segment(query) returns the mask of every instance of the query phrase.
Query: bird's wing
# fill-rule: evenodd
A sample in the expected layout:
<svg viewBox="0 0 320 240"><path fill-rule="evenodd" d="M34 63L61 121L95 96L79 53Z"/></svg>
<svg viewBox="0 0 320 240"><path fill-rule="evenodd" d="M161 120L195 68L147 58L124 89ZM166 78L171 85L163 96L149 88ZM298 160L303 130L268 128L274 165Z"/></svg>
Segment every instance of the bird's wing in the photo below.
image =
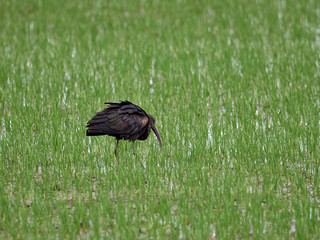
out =
<svg viewBox="0 0 320 240"><path fill-rule="evenodd" d="M115 103L109 103L109 107L98 113L88 122L87 128L88 126L90 131L96 131L102 134L117 135L133 135L137 134L148 124L149 118L147 114L139 107L133 104L125 102L121 102L127 104Z"/></svg>
<svg viewBox="0 0 320 240"><path fill-rule="evenodd" d="M130 113L130 114L134 113L143 115L147 115L147 114L143 109L136 105L128 101L123 101L119 103L107 102L104 104L108 104L107 110L108 109L120 109L121 111L121 113Z"/></svg>
<svg viewBox="0 0 320 240"><path fill-rule="evenodd" d="M110 128L114 129L115 130L122 135L135 135L142 131L146 126L147 125L149 120L148 116L141 116L143 115L132 113L134 114L128 114L126 113L121 115L121 118L117 121L112 121L108 123L111 123Z"/></svg>

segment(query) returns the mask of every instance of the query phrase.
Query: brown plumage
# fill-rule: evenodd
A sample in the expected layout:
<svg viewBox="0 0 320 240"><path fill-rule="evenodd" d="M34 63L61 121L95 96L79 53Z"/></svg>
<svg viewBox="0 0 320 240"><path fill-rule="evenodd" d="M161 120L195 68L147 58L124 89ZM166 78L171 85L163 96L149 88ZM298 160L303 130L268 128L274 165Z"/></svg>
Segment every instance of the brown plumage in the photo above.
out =
<svg viewBox="0 0 320 240"><path fill-rule="evenodd" d="M107 135L111 136L116 137L117 142L116 144L115 155L117 155L117 151L119 140L123 139L128 140L133 142L133 152L135 155L134 148L134 144L135 140L146 140L152 129L155 134L159 142L161 149L162 147L162 142L159 134L155 126L155 119L150 115L146 113L143 109L136 105L128 101L123 101L119 103L105 102L109 105L102 111L97 113L87 124L88 129L85 135L90 136Z"/></svg>

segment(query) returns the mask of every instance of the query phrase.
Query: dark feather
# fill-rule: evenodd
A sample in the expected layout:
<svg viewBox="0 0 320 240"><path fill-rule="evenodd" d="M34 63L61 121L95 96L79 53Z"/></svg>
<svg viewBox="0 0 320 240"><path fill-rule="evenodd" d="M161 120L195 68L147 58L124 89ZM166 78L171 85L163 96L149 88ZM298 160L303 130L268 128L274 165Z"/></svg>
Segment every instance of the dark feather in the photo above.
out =
<svg viewBox="0 0 320 240"><path fill-rule="evenodd" d="M96 115L88 122L87 127L89 128L87 131L87 135L93 136L95 135L108 135L115 136L121 139L121 138L130 139L134 140L138 138L145 132L149 119L148 115L146 114L144 110L128 101L123 101L120 103L113 103L109 102L105 103L108 104L107 108L100 112L96 113ZM141 134L138 133L141 132Z"/></svg>
<svg viewBox="0 0 320 240"><path fill-rule="evenodd" d="M143 140L147 139L152 129L155 132L161 147L162 145L161 139L154 125L154 118L146 113L143 109L136 105L128 101L123 101L119 103L106 102L107 106L103 111L97 112L93 118L87 122L87 126L88 128L86 133L88 137L89 136L108 135L116 137L118 146L118 140L122 139L129 140L134 142L136 139Z"/></svg>

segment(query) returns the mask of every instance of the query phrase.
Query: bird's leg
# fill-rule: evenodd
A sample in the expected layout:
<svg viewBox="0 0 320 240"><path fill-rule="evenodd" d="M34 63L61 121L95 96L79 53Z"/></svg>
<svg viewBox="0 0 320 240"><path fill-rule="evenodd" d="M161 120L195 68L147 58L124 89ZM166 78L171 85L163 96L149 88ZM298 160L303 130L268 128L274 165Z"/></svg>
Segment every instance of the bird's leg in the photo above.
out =
<svg viewBox="0 0 320 240"><path fill-rule="evenodd" d="M117 151L119 140L118 138L117 141L115 151L115 155L117 158Z"/></svg>
<svg viewBox="0 0 320 240"><path fill-rule="evenodd" d="M135 143L133 140L133 154L135 155L134 145L135 147L134 143Z"/></svg>

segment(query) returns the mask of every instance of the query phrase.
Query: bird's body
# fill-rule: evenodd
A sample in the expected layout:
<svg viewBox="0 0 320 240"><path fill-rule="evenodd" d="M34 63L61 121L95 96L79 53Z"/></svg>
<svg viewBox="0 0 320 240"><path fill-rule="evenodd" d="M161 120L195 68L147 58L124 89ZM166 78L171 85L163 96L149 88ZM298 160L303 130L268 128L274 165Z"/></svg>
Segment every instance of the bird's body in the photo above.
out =
<svg viewBox="0 0 320 240"><path fill-rule="evenodd" d="M160 147L162 147L162 142L157 130L155 126L155 122L154 118L146 113L143 109L136 105L128 101L123 101L118 103L107 102L108 106L102 111L97 113L87 124L88 128L86 134L88 136L109 135L115 137L117 141L115 153L117 156L117 149L119 140L123 139L128 140L133 142L133 152L134 150L134 140L146 140L150 133L152 129L159 140Z"/></svg>

